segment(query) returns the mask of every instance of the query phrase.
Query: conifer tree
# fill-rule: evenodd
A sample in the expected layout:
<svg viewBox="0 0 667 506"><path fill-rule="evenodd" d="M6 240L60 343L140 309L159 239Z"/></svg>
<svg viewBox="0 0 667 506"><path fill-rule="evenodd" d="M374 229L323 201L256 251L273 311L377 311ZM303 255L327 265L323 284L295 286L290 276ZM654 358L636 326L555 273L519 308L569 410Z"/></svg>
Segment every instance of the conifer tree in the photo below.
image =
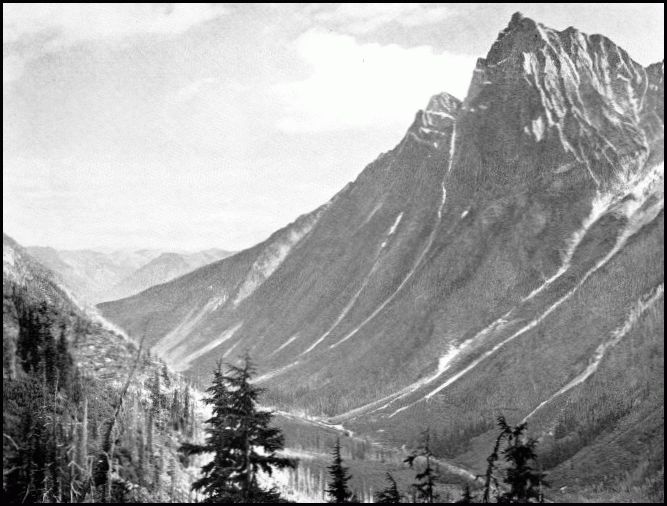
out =
<svg viewBox="0 0 667 506"><path fill-rule="evenodd" d="M61 325L60 333L56 348L56 365L58 372L59 384L65 391L69 390L71 379L73 364L73 359L69 352L65 329L65 325Z"/></svg>
<svg viewBox="0 0 667 506"><path fill-rule="evenodd" d="M330 498L330 502L335 503L341 503L352 502L353 496L352 492L347 488L347 483L351 478L347 471L347 468L342 465L342 461L340 444L340 440L338 437L336 443L332 452L333 462L328 468L331 480L327 485L326 493Z"/></svg>
<svg viewBox="0 0 667 506"><path fill-rule="evenodd" d="M401 503L401 495L398 489L397 483L393 477L390 473L386 473L386 478L389 483L387 487L383 490L376 494L375 502L380 503Z"/></svg>
<svg viewBox="0 0 667 506"><path fill-rule="evenodd" d="M490 492L493 485L498 491L497 496L498 502L509 503L526 503L534 501L543 502L543 497L541 491L542 486L547 485L544 479L544 473L534 470L530 464L537 459L535 449L537 441L525 435L527 424L523 423L514 427L509 426L504 417L499 415L497 421L500 432L496 439L492 453L487 459L488 464L485 479L484 492L482 502L486 503L490 502ZM499 457L500 447L503 441L507 443L501 453L508 464L503 482L509 486L508 490L502 492L497 479L494 475L495 464Z"/></svg>
<svg viewBox="0 0 667 506"><path fill-rule="evenodd" d="M57 346L53 335L49 328L42 329L44 345L43 355L45 374L45 378L48 385L52 385L56 383L57 363L58 359L57 354Z"/></svg>
<svg viewBox="0 0 667 506"><path fill-rule="evenodd" d="M161 403L161 396L160 375L157 369L154 374L153 382L151 388L151 408L154 415L160 411Z"/></svg>
<svg viewBox="0 0 667 506"><path fill-rule="evenodd" d="M182 421L182 429L186 434L189 438L191 436L190 413L191 404L190 399L190 395L189 388L186 384L183 398L181 415L180 417Z"/></svg>
<svg viewBox="0 0 667 506"><path fill-rule="evenodd" d="M498 454L502 441L509 435L510 430L503 416L499 416L497 422L500 429L500 432L496 439L492 452L487 459L487 468L485 474L484 490L482 500L483 503L490 503L490 496L492 487L498 487L498 481L494 474L496 463L499 457Z"/></svg>
<svg viewBox="0 0 667 506"><path fill-rule="evenodd" d="M172 425L175 430L180 430L182 423L180 401L177 387L173 391L172 400L170 410L170 417Z"/></svg>
<svg viewBox="0 0 667 506"><path fill-rule="evenodd" d="M290 459L280 457L275 454L284 448L284 439L280 429L270 426L272 413L258 410L257 399L264 390L250 383L255 371L250 358L247 354L241 366L228 365L228 374L223 374L221 363L214 372L213 384L207 390L209 396L204 401L212 407L213 415L207 422L205 445L184 444L180 449L188 455L214 452L214 458L202 468L203 476L193 484L193 490L202 490L206 497L206 502L283 502L275 489L263 490L257 482L257 473L261 470L270 475L274 468L294 467L294 462Z"/></svg>
<svg viewBox="0 0 667 506"><path fill-rule="evenodd" d="M523 503L534 501L538 502L542 501L541 492L541 487L544 483L544 474L533 469L530 463L535 461L537 457L535 450L537 440L527 437L525 433L527 425L525 422L512 428L506 424L504 418L500 417L499 424L501 428L507 435L507 446L503 451L504 458L509 465L504 482L509 486L509 490L499 496L500 502Z"/></svg>
<svg viewBox="0 0 667 506"><path fill-rule="evenodd" d="M17 353L21 361L21 365L24 370L29 373L38 369L41 356L42 341L43 333L40 327L40 322L38 312L23 301L18 302L19 332L17 342Z"/></svg>
<svg viewBox="0 0 667 506"><path fill-rule="evenodd" d="M431 503L437 502L438 497L435 493L435 472L431 463L433 456L430 449L430 430L426 429L422 434L422 442L420 448L404 460L413 468L415 460L419 457L425 458L425 466L423 470L417 473L415 477L417 481L412 485L416 492L418 502Z"/></svg>
<svg viewBox="0 0 667 506"><path fill-rule="evenodd" d="M166 385L169 389L170 385L171 381L170 382L169 372L166 363L164 363L162 367L162 376Z"/></svg>

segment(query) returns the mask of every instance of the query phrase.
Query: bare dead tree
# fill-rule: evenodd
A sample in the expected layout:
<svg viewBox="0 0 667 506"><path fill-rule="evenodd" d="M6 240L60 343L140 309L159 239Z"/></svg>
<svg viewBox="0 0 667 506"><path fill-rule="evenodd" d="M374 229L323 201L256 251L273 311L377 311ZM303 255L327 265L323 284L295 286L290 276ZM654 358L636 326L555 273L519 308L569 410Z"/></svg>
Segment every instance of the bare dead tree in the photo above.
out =
<svg viewBox="0 0 667 506"><path fill-rule="evenodd" d="M111 484L112 476L112 461L115 448L115 438L113 438L113 431L116 425L123 403L125 397L133 379L141 359L148 323L146 323L138 348L136 357L121 391L118 400L113 416L110 421L104 438L101 452L107 461L106 495L107 501L111 502L111 494L112 488Z"/></svg>

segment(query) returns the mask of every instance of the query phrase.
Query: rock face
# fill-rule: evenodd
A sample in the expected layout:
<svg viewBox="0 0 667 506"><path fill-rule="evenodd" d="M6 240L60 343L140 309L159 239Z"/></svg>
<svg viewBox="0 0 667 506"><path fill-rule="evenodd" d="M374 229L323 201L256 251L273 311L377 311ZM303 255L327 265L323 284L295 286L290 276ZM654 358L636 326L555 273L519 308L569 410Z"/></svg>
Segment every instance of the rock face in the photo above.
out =
<svg viewBox="0 0 667 506"><path fill-rule="evenodd" d="M486 58L478 61L471 88L464 107L475 114L469 118L474 124L471 133L479 139L478 148L483 166L494 165L499 169L516 164L519 159L524 163L543 162L546 154L554 166L542 166L542 172L570 161L575 161L584 168L597 187L610 190L625 182L644 167L649 150L643 119L647 111L645 107L649 81L646 70L606 37L599 35L588 36L572 28L559 32L516 14L490 50ZM530 174L520 170L506 171L506 176L514 175L522 179L536 171L532 165Z"/></svg>
<svg viewBox="0 0 667 506"><path fill-rule="evenodd" d="M582 447L602 448L602 436L634 426L631 417L643 413L649 433L660 427L662 345L655 339L662 327L664 236L664 64L643 68L607 38L569 29L559 32L516 14L483 59L479 59L464 103L444 93L432 98L395 149L381 155L327 204L276 233L261 245L130 298L99 305L105 315L131 333L146 332L153 346L179 368L205 376L219 357L231 360L248 348L260 365L260 381L270 383L270 401L287 409L302 409L369 434L381 429L383 438L398 445L411 441L416 426L430 425L439 435L438 451L480 471L495 415L504 411L515 422L527 418L543 440L557 484L569 468L587 469ZM617 437L613 447L627 453L628 441ZM614 388L611 400L599 398L606 388ZM593 409L596 421L582 413Z"/></svg>

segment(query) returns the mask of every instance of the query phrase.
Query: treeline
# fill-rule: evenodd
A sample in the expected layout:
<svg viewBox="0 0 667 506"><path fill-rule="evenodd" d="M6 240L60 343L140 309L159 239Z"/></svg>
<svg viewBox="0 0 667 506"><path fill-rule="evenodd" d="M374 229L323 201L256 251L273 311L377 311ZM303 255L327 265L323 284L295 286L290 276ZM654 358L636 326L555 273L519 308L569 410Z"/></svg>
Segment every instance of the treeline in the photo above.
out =
<svg viewBox="0 0 667 506"><path fill-rule="evenodd" d="M536 450L537 441L526 435L526 422L514 427L508 425L504 417L500 416L497 420L499 432L490 455L487 459L487 468L485 474L476 478L484 483L473 491L469 483L465 485L458 500L452 501L450 497L442 497L439 492L438 464L431 450L431 438L429 429L422 433L420 446L403 461L416 471L414 481L408 490L401 491L391 472L386 474L387 487L374 495L375 503L444 503L449 502L462 503L515 503L544 502L543 488L547 486L544 473L534 468L537 459ZM328 467L330 478L326 491L331 503L351 503L360 502L357 497L348 487L347 482L352 478L342 461L339 440L332 451L332 464ZM500 464L501 456L505 465Z"/></svg>
<svg viewBox="0 0 667 506"><path fill-rule="evenodd" d="M184 472L185 467L176 450L179 438L196 436L197 426L190 389L139 349L126 342L119 346L117 337L109 332L91 332L91 323L72 311L30 297L24 289L4 290L3 304L4 318L3 352L12 354L3 358L3 498L9 503L40 502L143 502L185 500L193 497L189 491L190 478ZM125 354L113 359L116 375L102 379L84 363L86 359L78 349L92 350L102 361L109 360L105 351L113 344L119 348L113 352Z"/></svg>

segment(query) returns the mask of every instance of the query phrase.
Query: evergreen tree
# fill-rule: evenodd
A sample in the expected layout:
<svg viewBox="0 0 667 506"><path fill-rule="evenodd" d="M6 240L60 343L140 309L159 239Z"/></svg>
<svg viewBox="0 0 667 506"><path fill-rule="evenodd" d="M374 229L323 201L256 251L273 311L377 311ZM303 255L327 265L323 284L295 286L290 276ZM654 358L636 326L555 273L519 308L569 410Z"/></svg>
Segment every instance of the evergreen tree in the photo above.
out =
<svg viewBox="0 0 667 506"><path fill-rule="evenodd" d="M186 384L183 398L181 415L180 417L182 421L182 429L188 437L191 437L192 430L190 422L190 411L191 405L189 387Z"/></svg>
<svg viewBox="0 0 667 506"><path fill-rule="evenodd" d="M421 457L425 459L425 465L424 469L416 474L416 482L412 485L416 492L416 497L418 502L431 503L437 502L438 497L435 493L435 471L432 466L431 462L433 457L430 447L430 430L426 429L422 434L422 442L420 448L404 460L413 468L416 458Z"/></svg>
<svg viewBox="0 0 667 506"><path fill-rule="evenodd" d="M171 405L170 412L170 417L172 425L175 430L179 430L182 425L182 416L179 397L177 388L175 388L173 392Z"/></svg>
<svg viewBox="0 0 667 506"><path fill-rule="evenodd" d="M57 344L56 351L56 365L58 372L59 384L63 390L69 391L73 366L73 359L69 352L65 329L65 325L61 325L60 334Z"/></svg>
<svg viewBox="0 0 667 506"><path fill-rule="evenodd" d="M544 483L544 474L533 469L530 464L536 460L537 456L535 450L537 444L536 440L525 435L527 425L525 422L512 428L507 425L505 421L501 416L499 424L504 433L507 434L507 446L503 451L505 461L509 464L504 481L509 487L508 491L500 495L499 502L518 503L525 503L533 501L542 502L541 487Z"/></svg>
<svg viewBox="0 0 667 506"><path fill-rule="evenodd" d="M17 305L19 329L17 344L17 354L20 359L22 368L29 373L37 370L40 363L43 333L40 328L40 322L38 313L36 309L31 308L28 304L21 300Z"/></svg>
<svg viewBox="0 0 667 506"><path fill-rule="evenodd" d="M484 491L482 499L482 503L489 503L492 487L498 488L498 481L494 474L500 446L502 442L509 434L510 430L503 416L499 416L497 422L500 429L500 432L496 439L492 452L487 459L487 468L485 474L485 478Z"/></svg>
<svg viewBox="0 0 667 506"><path fill-rule="evenodd" d="M48 327L47 327L42 330L44 343L43 356L46 382L50 386L55 384L57 379L57 364L58 360L57 353L58 355L56 341L52 333Z"/></svg>
<svg viewBox="0 0 667 506"><path fill-rule="evenodd" d="M353 493L347 488L347 483L351 478L347 471L347 468L342 465L342 461L340 444L340 440L338 437L336 443L332 452L333 462L328 468L331 480L327 485L326 493L330 498L330 502L335 503L342 503L353 502Z"/></svg>
<svg viewBox="0 0 667 506"><path fill-rule="evenodd" d="M375 502L380 503L401 503L401 495L398 489L397 483L393 477L390 473L386 473L386 478L389 484L385 489L376 494Z"/></svg>
<svg viewBox="0 0 667 506"><path fill-rule="evenodd" d="M162 367L162 376L166 385L169 389L171 381L169 376L169 372L166 363L164 363Z"/></svg>
<svg viewBox="0 0 667 506"><path fill-rule="evenodd" d="M213 384L206 391L210 394L204 401L212 407L213 415L207 422L205 445L184 444L181 448L186 455L213 453L215 458L202 467L202 477L193 484L193 490L202 490L206 497L206 502L283 502L275 489L263 490L257 482L257 472L262 471L270 475L274 468L294 467L294 461L275 455L284 448L284 439L280 429L270 426L272 413L258 410L257 400L263 390L250 383L255 371L250 358L247 354L241 366L228 365L228 374L223 374L221 363L214 372Z"/></svg>
<svg viewBox="0 0 667 506"><path fill-rule="evenodd" d="M156 369L151 387L151 405L153 414L156 415L160 411L161 405L161 397L160 374Z"/></svg>

